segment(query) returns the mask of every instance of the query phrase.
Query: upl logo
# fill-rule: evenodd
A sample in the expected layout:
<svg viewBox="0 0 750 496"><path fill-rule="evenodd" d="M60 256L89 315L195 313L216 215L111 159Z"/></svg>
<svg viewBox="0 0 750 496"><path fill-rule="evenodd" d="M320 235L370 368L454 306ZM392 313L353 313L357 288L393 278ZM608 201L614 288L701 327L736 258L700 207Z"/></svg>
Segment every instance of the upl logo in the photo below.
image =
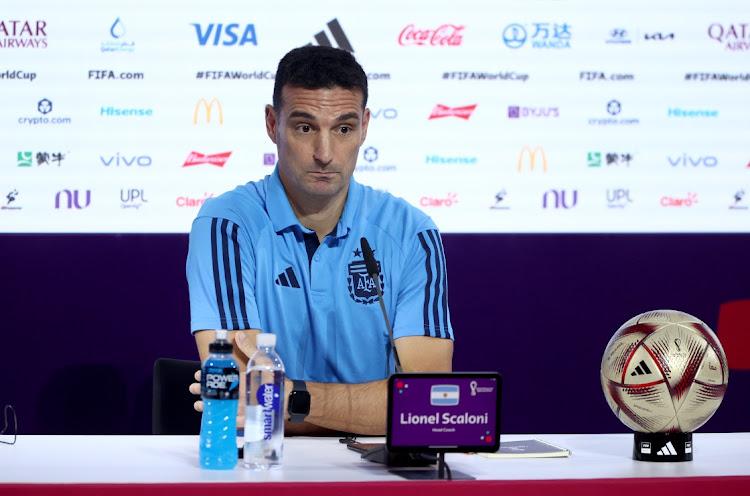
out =
<svg viewBox="0 0 750 496"><path fill-rule="evenodd" d="M214 97L209 103L205 98L201 98L197 103L194 110L194 117L193 121L194 125L197 125L198 121L199 112L202 107L205 111L205 122L209 123L213 120L211 119L213 106L216 105L218 110L219 124L223 126L223 110L220 101Z"/></svg>
<svg viewBox="0 0 750 496"><path fill-rule="evenodd" d="M535 147L533 150L528 146L524 146L521 151L519 156L517 169L520 174L527 165L530 171L533 172L535 168L537 157L541 158L542 172L547 173L547 161L545 152L543 148L539 146Z"/></svg>
<svg viewBox="0 0 750 496"><path fill-rule="evenodd" d="M195 29L199 44L204 47L207 44L229 46L233 46L237 45L242 46L247 43L257 46L257 39L254 24L246 24L243 31L240 24L234 23L225 25L220 23L218 24L205 24L191 23Z"/></svg>

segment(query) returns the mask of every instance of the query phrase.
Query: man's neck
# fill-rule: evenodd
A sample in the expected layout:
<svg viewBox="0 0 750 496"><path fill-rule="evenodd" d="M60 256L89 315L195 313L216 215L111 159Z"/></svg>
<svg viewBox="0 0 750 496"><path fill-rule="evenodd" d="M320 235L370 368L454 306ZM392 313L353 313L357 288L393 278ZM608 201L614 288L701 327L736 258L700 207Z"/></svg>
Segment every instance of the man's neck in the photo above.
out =
<svg viewBox="0 0 750 496"><path fill-rule="evenodd" d="M326 235L333 231L341 217L346 202L348 190L344 194L335 198L307 199L303 202L298 201L287 193L287 197L294 213L301 225L314 231L317 235L319 242L322 242Z"/></svg>

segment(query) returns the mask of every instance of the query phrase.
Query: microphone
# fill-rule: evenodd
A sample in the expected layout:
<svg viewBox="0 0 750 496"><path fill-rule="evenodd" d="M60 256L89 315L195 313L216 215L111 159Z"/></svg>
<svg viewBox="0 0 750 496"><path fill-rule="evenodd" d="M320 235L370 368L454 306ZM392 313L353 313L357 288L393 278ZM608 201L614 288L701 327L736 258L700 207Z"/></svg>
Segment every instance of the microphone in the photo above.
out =
<svg viewBox="0 0 750 496"><path fill-rule="evenodd" d="M397 374L403 371L402 370L395 344L392 331L387 314L379 282L379 270L373 253L366 238L362 237L360 241L367 272L375 284L382 313L388 332L390 342L393 352Z"/></svg>

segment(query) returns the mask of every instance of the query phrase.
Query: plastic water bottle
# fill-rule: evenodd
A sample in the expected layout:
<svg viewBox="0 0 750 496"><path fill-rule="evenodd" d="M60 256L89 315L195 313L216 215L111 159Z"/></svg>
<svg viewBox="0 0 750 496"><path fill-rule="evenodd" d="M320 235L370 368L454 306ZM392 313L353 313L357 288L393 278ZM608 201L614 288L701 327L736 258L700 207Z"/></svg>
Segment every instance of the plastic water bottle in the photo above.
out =
<svg viewBox="0 0 750 496"><path fill-rule="evenodd" d="M285 371L283 363L275 350L276 335L267 333L257 334L257 350L249 360L247 370L244 445L244 462L246 467L256 469L268 469L282 465L284 430L284 387Z"/></svg>
<svg viewBox="0 0 750 496"><path fill-rule="evenodd" d="M202 366L201 383L201 395L204 405L201 424L199 457L201 467L209 469L232 469L236 467L238 458L236 423L239 395L239 369L232 355L233 345L226 340L227 330L216 330L216 340L209 344L209 356Z"/></svg>

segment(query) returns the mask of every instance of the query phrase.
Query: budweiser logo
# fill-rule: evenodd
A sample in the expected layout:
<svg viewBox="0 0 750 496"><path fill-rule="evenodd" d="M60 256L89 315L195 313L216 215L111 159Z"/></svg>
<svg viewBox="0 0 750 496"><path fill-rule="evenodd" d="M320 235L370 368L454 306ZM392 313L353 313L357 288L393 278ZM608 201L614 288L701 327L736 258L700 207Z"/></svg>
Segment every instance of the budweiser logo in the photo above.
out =
<svg viewBox="0 0 750 496"><path fill-rule="evenodd" d="M450 24L444 24L433 30L421 30L415 29L414 25L410 24L403 29L399 36L399 44L403 46L420 45L445 46L443 45L456 46L461 45L462 39L461 32L465 26L458 26Z"/></svg>
<svg viewBox="0 0 750 496"><path fill-rule="evenodd" d="M232 152L227 152L210 155L206 155L196 152L191 152L182 167L185 167L203 164L210 164L219 167L223 167L230 156Z"/></svg>
<svg viewBox="0 0 750 496"><path fill-rule="evenodd" d="M427 120L454 116L466 120L468 120L475 109L477 105L476 104L467 106L452 108L439 104L438 103Z"/></svg>

